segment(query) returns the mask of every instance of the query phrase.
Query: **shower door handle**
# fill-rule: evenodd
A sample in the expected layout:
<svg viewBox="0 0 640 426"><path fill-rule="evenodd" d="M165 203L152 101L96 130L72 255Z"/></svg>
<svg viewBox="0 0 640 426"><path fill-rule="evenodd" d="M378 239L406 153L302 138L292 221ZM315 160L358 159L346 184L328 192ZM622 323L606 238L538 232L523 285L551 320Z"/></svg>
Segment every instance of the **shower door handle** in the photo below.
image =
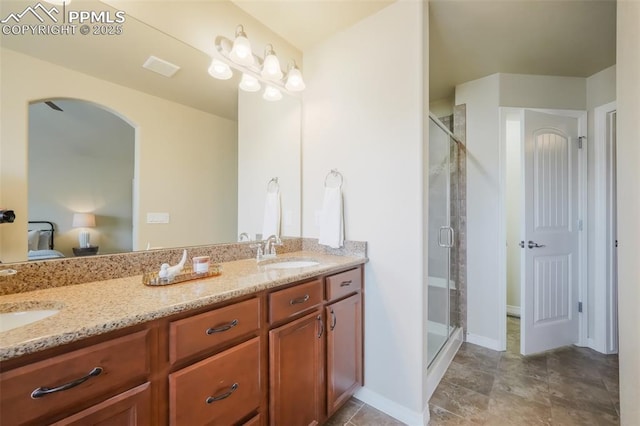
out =
<svg viewBox="0 0 640 426"><path fill-rule="evenodd" d="M452 227L448 226L441 226L439 229L438 241L438 245L441 247L446 248L452 248L454 244L454 231ZM443 231L447 231L446 234L446 242L443 242Z"/></svg>

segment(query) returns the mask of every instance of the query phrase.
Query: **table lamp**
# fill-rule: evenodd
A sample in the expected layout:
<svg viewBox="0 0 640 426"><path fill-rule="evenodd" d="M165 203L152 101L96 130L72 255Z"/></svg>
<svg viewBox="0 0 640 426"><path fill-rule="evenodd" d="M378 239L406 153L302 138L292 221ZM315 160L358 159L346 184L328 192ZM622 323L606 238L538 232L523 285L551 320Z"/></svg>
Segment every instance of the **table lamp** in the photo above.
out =
<svg viewBox="0 0 640 426"><path fill-rule="evenodd" d="M90 234L87 228L91 227L95 227L95 215L92 213L74 213L73 218L72 227L77 228L81 228L78 235L79 245L80 248L85 248L90 247Z"/></svg>

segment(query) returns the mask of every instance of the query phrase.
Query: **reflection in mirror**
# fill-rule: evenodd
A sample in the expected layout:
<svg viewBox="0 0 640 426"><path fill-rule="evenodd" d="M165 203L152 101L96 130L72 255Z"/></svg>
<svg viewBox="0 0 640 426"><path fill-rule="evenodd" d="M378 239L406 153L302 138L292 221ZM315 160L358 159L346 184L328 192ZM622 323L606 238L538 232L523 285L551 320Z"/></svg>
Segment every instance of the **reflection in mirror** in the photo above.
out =
<svg viewBox="0 0 640 426"><path fill-rule="evenodd" d="M57 225L53 248L65 256L73 256L73 247L79 247L77 236L79 229L72 229L73 213L94 213L96 222L89 231L91 245L97 247L100 254L132 251L134 157L135 129L120 117L95 105L82 101L53 99L46 102L33 103L29 107L28 178L28 217L30 221L50 221ZM29 258L43 260L43 254L35 247L29 247Z"/></svg>
<svg viewBox="0 0 640 426"><path fill-rule="evenodd" d="M291 98L289 104L263 102L271 108L269 121L260 119L238 108L237 87L239 76L223 81L211 78L207 71L211 59L209 54L167 31L158 31L127 12L124 34L116 37L85 36L1 35L0 60L0 119L0 206L16 210L16 222L0 226L0 261L7 263L28 260L28 219L46 220L57 214L37 208L37 218L31 207L30 175L36 172L29 163L29 105L51 100L61 104L71 99L84 102L115 114L129 123L134 132L134 183L130 185L132 205L130 243L125 243L123 233L108 230L110 213L102 214L96 210L96 227L91 229L91 241L100 245L100 253L120 251L129 245L134 250L200 245L237 241L240 232L259 233L248 226L239 226L239 206L245 205L241 197L251 197L260 207L251 208L252 221L262 221L266 182L274 176L281 176L283 208L283 236L300 236L300 122L300 100ZM270 155L291 160L287 163L264 162L278 170L251 167L245 170L239 151L238 135L261 126L266 129L259 143ZM259 27L263 33L270 31L248 16L241 18L242 12L232 2L192 2L180 12L203 16L198 7L218 7L233 11L231 29L241 20L253 31ZM77 229L72 229L69 217L56 219L58 245L69 255L77 243ZM174 77L168 78L143 69L142 65L151 54L181 66ZM49 200L65 208L68 215L99 208L106 196L95 193L93 206L83 206L69 193L66 200ZM268 129L280 127L279 110L289 118L293 103L298 122L285 118L292 126L286 147L276 132L270 138ZM82 10L105 10L110 6L98 1L75 1L66 7ZM0 15L23 11L26 1L3 0L0 4ZM227 28L205 25L208 40L229 32ZM90 183L85 170L83 179L67 177L66 188ZM254 191L238 194L239 171ZM167 218L169 223L151 223L155 217ZM139 2L139 7L146 8L149 2ZM217 20L225 15L213 13ZM31 179L44 179L41 174ZM75 155L83 155L79 148Z"/></svg>

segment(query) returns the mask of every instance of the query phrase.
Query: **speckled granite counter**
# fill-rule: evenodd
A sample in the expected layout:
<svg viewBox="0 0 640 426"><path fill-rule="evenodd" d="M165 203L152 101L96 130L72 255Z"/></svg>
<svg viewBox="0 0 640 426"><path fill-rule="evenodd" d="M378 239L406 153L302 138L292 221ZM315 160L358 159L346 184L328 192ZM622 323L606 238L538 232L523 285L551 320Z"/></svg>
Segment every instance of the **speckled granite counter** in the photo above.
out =
<svg viewBox="0 0 640 426"><path fill-rule="evenodd" d="M0 310L7 312L10 305L63 307L58 314L34 323L0 333L0 361L6 360L126 327L213 304L241 296L365 263L366 257L339 256L310 251L300 251L277 256L281 259L293 258L310 259L320 262L317 266L289 269L269 269L252 259L241 260L222 263L223 271L221 276L161 287L150 287L144 286L140 275L135 276L0 296Z"/></svg>

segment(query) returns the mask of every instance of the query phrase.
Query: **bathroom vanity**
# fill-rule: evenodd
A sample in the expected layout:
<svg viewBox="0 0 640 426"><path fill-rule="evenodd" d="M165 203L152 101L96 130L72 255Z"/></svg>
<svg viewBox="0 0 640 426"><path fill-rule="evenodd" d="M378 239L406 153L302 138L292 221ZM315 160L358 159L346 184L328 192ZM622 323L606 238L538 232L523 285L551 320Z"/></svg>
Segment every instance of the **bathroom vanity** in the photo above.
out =
<svg viewBox="0 0 640 426"><path fill-rule="evenodd" d="M299 425L322 424L345 402L362 383L363 338L362 317L364 258L302 252L286 254L288 258L316 260L317 265L303 268L272 269L251 259L223 263L222 276L159 288L143 287L139 276L2 296L0 303L33 303L55 301L63 306L58 314L45 320L0 333L0 424L79 424L194 425L205 424L228 425Z"/></svg>

